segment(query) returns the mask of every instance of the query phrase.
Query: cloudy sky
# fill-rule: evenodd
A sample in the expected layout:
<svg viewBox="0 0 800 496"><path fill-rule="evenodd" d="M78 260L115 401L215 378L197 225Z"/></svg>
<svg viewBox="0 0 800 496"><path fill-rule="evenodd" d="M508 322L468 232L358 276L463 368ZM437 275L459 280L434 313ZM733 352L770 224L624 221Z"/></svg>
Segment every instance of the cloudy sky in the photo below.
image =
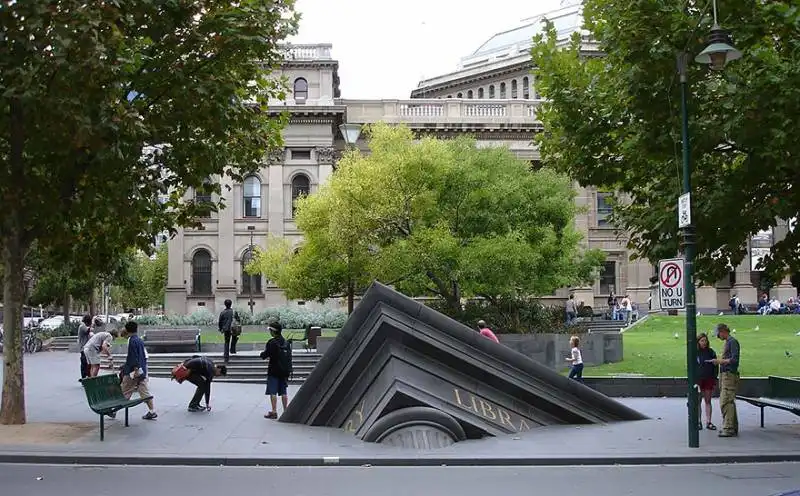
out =
<svg viewBox="0 0 800 496"><path fill-rule="evenodd" d="M407 98L420 80L454 71L461 57L472 53L494 33L514 28L524 19L559 7L561 0L403 0L297 0L296 8L302 15L299 33L292 41L296 43L332 43L333 57L339 61L342 98Z"/></svg>

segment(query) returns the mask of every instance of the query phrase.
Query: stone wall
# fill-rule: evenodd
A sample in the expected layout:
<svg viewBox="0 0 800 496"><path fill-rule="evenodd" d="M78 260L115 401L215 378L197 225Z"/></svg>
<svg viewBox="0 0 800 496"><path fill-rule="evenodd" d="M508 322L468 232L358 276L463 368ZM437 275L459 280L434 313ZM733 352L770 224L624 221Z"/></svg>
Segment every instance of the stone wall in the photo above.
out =
<svg viewBox="0 0 800 496"><path fill-rule="evenodd" d="M501 343L544 365L557 370L565 369L569 364L564 360L570 356L569 334L501 334L497 336ZM623 360L623 335L615 331L613 332L597 332L580 336L580 346L585 366L601 365L605 363L615 363Z"/></svg>

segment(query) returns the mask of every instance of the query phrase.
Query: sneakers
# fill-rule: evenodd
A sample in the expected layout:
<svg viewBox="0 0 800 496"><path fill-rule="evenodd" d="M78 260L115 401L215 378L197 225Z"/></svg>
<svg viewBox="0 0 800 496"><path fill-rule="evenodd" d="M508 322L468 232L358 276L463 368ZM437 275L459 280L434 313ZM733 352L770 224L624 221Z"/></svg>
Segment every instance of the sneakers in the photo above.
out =
<svg viewBox="0 0 800 496"><path fill-rule="evenodd" d="M264 418L269 419L278 419L277 412L267 412L264 416Z"/></svg>
<svg viewBox="0 0 800 496"><path fill-rule="evenodd" d="M156 412L154 411L148 411L142 418L142 419L147 420L155 420L158 416Z"/></svg>
<svg viewBox="0 0 800 496"><path fill-rule="evenodd" d="M188 412L200 412L206 410L197 405L190 405L187 409Z"/></svg>

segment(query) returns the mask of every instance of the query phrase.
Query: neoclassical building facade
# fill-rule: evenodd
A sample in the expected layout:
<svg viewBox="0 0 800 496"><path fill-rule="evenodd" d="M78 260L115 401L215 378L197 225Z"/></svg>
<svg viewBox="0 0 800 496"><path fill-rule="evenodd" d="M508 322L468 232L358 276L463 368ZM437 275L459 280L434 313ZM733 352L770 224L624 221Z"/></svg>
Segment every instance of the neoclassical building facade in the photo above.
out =
<svg viewBox="0 0 800 496"><path fill-rule="evenodd" d="M508 146L519 158L536 163L540 157L532 142L535 134L543 129L537 118L538 97L529 54L532 36L541 29L541 16L524 21L521 26L494 36L465 58L454 72L420 82L408 100L361 100L340 98L338 68L329 44L290 46L280 72L289 82L290 90L285 101L270 102L271 112L288 111L291 120L283 132L284 149L265 158L263 168L240 184L223 177L222 189L228 207L204 220L202 229L181 229L169 242L169 264L165 306L167 313L188 313L205 308L215 312L227 298L240 307L251 305L254 311L285 304L303 305L307 302L288 302L282 290L259 276L252 277L243 270L251 255L253 246L265 247L271 234L298 242L303 238L293 220L295 198L315 191L332 175L337 157L346 146L339 124L404 123L418 133L444 138L466 133L475 137L481 146ZM645 308L652 290L653 265L644 260L631 260L624 235L608 223L610 193L581 187L576 184L578 205L586 207L576 220L587 247L605 250L608 259L592 286L562 289L542 299L560 302L573 292L578 300L602 308L610 293L629 294ZM748 258L728 280L698 291L698 307L707 311L725 308L731 293L736 291L744 302L755 301L756 290ZM564 43L582 24L580 6L568 6L545 15L553 22ZM596 48L584 34L584 51L595 52ZM366 151L366 143L359 141L358 146ZM788 285L787 294L795 289Z"/></svg>

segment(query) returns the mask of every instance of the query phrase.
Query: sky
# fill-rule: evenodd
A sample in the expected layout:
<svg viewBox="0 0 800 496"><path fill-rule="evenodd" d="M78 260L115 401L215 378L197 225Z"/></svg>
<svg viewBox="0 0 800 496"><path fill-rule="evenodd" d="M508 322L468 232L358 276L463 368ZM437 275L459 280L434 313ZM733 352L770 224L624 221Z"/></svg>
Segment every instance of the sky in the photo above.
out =
<svg viewBox="0 0 800 496"><path fill-rule="evenodd" d="M455 71L461 58L472 53L495 33L517 27L523 19L558 8L562 0L297 0L295 9L302 14L298 35L289 40L293 43L329 43L333 45L332 55L339 63L340 87L343 99L407 99L420 80Z"/></svg>

